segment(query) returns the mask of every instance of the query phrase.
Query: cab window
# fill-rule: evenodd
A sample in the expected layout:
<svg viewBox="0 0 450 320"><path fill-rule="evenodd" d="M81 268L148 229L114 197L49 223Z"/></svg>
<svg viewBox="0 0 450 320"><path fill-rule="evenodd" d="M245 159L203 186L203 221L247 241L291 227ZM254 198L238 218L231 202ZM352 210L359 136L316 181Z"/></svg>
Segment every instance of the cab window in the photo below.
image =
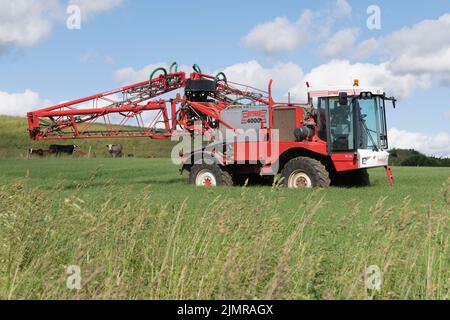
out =
<svg viewBox="0 0 450 320"><path fill-rule="evenodd" d="M354 135L355 132L354 127L354 122L353 109L351 105L347 105L343 106L339 104L339 97L332 97L328 99L328 106L330 121L330 135L332 146L332 151L350 151L355 150Z"/></svg>

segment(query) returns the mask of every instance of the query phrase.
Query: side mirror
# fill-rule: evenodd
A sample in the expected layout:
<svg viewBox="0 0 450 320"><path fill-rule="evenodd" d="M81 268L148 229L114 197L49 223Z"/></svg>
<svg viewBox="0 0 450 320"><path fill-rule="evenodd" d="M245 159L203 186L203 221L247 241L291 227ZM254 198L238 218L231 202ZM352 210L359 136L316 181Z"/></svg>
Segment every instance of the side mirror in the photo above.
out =
<svg viewBox="0 0 450 320"><path fill-rule="evenodd" d="M339 104L342 106L347 106L348 104L348 94L346 92L343 92L339 93Z"/></svg>
<svg viewBox="0 0 450 320"><path fill-rule="evenodd" d="M396 104L397 100L395 97L389 97L389 98L384 95L384 100L391 101L393 105L394 110L396 108Z"/></svg>

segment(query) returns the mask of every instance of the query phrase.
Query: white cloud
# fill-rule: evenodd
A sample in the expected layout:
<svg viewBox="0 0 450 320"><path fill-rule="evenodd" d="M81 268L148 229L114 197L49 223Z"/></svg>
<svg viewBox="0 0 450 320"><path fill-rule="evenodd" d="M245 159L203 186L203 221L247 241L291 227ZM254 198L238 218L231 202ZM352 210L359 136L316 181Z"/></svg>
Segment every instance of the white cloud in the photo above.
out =
<svg viewBox="0 0 450 320"><path fill-rule="evenodd" d="M398 75L389 70L387 63L376 64L364 63L353 64L346 60L333 60L329 63L318 66L306 74L300 66L291 62L286 63L280 62L268 67L261 65L256 59L247 62L235 64L213 72L223 71L231 81L249 85L266 91L270 79L274 80L273 88L276 95L285 97L289 91L294 98L300 101L306 101L306 80L314 88L333 86L346 87L352 87L354 79L359 79L361 86L372 86L384 88L388 95L393 95L399 98L406 98L418 89L427 89L432 85L429 76L405 75ZM137 70L131 67L123 68L115 72L114 80L123 84L135 83L148 80L150 75L156 68L161 67L168 69L168 63L156 63ZM190 72L190 67L182 66L180 70Z"/></svg>
<svg viewBox="0 0 450 320"><path fill-rule="evenodd" d="M84 53L82 53L79 58L80 62L85 63L87 63L93 60L94 56L92 53L88 52Z"/></svg>
<svg viewBox="0 0 450 320"><path fill-rule="evenodd" d="M80 62L85 63L96 62L98 61L104 64L114 64L115 62L113 58L111 56L107 55L102 55L95 53L89 52L85 52L80 55L79 60Z"/></svg>
<svg viewBox="0 0 450 320"><path fill-rule="evenodd" d="M38 1L20 0L13 1L7 0L0 0L0 47L13 46L28 47L34 45L50 33L52 26L52 21L47 17L48 9L55 5L54 1L50 1L42 0Z"/></svg>
<svg viewBox="0 0 450 320"><path fill-rule="evenodd" d="M436 75L450 75L450 14L446 14L435 20L425 20L417 24L410 28L404 28L399 31L393 33L386 38L379 40L385 43L391 55L390 67L393 71L403 74L409 73L416 74L428 73Z"/></svg>
<svg viewBox="0 0 450 320"><path fill-rule="evenodd" d="M157 63L149 65L137 70L131 67L127 67L117 70L114 74L114 80L123 84L128 84L141 82L149 79L152 72L157 68L162 67L169 71L170 67L169 64L161 62L162 63ZM178 71L190 72L191 68L187 66L183 65L178 68Z"/></svg>
<svg viewBox="0 0 450 320"><path fill-rule="evenodd" d="M229 81L235 82L251 86L263 90L267 90L270 79L274 80L273 87L276 94L282 95L286 95L289 89L295 84L303 80L304 73L300 66L291 62L285 63L277 63L270 67L263 67L257 60L252 60L247 62L235 64L222 69L209 72L205 69L204 72L215 74L222 70L225 73ZM149 79L152 72L157 68L162 67L169 71L169 65L166 63L156 63L137 70L131 67L122 68L116 71L113 76L114 80L122 84L127 84L141 82ZM178 69L187 73L193 71L191 67L183 65Z"/></svg>
<svg viewBox="0 0 450 320"><path fill-rule="evenodd" d="M425 89L431 86L431 82L427 76L403 75L397 75L390 71L387 63L376 64L364 63L358 63L352 64L347 60L334 60L326 64L321 65L313 69L304 77L304 81L290 90L298 100L305 100L306 94L306 89L303 83L307 80L313 88L317 88L330 86L351 87L354 79L359 79L361 87L368 86L372 86L384 88L389 95L394 95L399 98L403 98L409 96L416 88Z"/></svg>
<svg viewBox="0 0 450 320"><path fill-rule="evenodd" d="M438 51L450 44L450 35L448 31L450 28L450 14L447 13L435 20L424 20L411 27L406 27L389 35L384 39L389 47L388 49L394 51L394 55L401 55L407 52L420 54Z"/></svg>
<svg viewBox="0 0 450 320"><path fill-rule="evenodd" d="M135 83L141 82L149 79L150 76L153 71L154 70L159 67L163 67L167 69L168 65L165 63L157 63L145 67L136 71L133 67L128 67L117 70L114 75L114 80L124 84Z"/></svg>
<svg viewBox="0 0 450 320"><path fill-rule="evenodd" d="M87 0L72 0L68 2L57 0L0 0L0 49L15 47L30 47L37 44L51 33L52 28L55 23L63 23L67 17L65 7L68 3L80 5L82 12L82 18L90 18L100 13L111 9L121 4L124 0L99 0L95 1Z"/></svg>
<svg viewBox="0 0 450 320"><path fill-rule="evenodd" d="M26 90L25 92L21 93L14 93L0 92L0 114L5 115L15 116L19 116L23 117L26 116L26 113L44 107L51 105L51 102L48 100L42 99L39 94L30 90Z"/></svg>
<svg viewBox="0 0 450 320"><path fill-rule="evenodd" d="M115 62L114 58L108 55L107 55L102 58L102 62L105 64L114 64Z"/></svg>
<svg viewBox="0 0 450 320"><path fill-rule="evenodd" d="M274 81L273 85L273 89L283 95L287 93L292 84L302 81L303 77L303 70L297 65L293 63L277 63L272 67L266 68L260 65L256 60L253 60L248 62L236 64L228 67L223 70L229 80L240 83L252 86L267 91L270 78Z"/></svg>
<svg viewBox="0 0 450 320"><path fill-rule="evenodd" d="M272 78L273 82L273 92L276 97L286 97L289 90L292 86L303 81L304 75L302 68L296 64L291 62L285 63L277 63L269 67L264 67L257 60L252 60L247 62L235 64L221 69L210 71L204 70L205 73L216 74L221 71L225 73L229 81L251 86L262 90L267 91L269 82ZM166 63L156 63L137 70L131 67L122 68L116 71L113 76L114 80L124 85L141 82L149 79L151 73L158 67L163 67L169 70L169 65ZM188 73L192 72L192 68L183 64L178 70Z"/></svg>
<svg viewBox="0 0 450 320"><path fill-rule="evenodd" d="M371 38L362 42L356 46L354 58L366 58L372 55L385 57L388 63L389 70L398 75L416 75L432 77L439 82L443 83L447 83L450 78L450 14L448 13L434 20L424 20L411 27L405 27L384 37L375 38Z"/></svg>
<svg viewBox="0 0 450 320"><path fill-rule="evenodd" d="M348 18L350 17L352 12L352 8L350 4L345 0L337 0L336 2L336 6L337 8L336 13L338 17L344 17Z"/></svg>
<svg viewBox="0 0 450 320"><path fill-rule="evenodd" d="M444 115L446 118L450 118L450 110L448 110L448 111L444 113Z"/></svg>
<svg viewBox="0 0 450 320"><path fill-rule="evenodd" d="M285 17L276 17L274 20L256 25L243 39L243 43L247 47L264 53L271 54L279 52L292 52L306 45L312 41L317 41L329 35L331 28L336 20L351 17L352 8L346 0L337 0L332 8L327 8L317 11L305 10L296 21L292 21Z"/></svg>
<svg viewBox="0 0 450 320"><path fill-rule="evenodd" d="M360 59L364 59L370 56L375 52L379 52L381 44L380 43L376 38L370 38L365 40L358 44L355 50L354 49L352 57L355 58Z"/></svg>
<svg viewBox="0 0 450 320"><path fill-rule="evenodd" d="M332 86L351 87L354 79L359 79L361 86L372 86L384 88L389 95L393 95L399 98L406 98L418 89L428 89L431 85L430 79L426 76L406 75L397 75L388 69L388 63L375 64L363 63L352 64L347 60L335 60L312 69L309 73L305 74L300 66L292 62L284 63L280 62L268 67L262 66L256 59L247 62L235 64L227 67L222 70L230 81L246 84L266 91L270 79L274 80L273 88L276 95L286 96L287 92L291 92L293 97L300 101L306 101L306 80L315 88ZM138 70L130 67L121 69L115 72L114 79L123 84L129 84L147 80L152 72L158 67L168 68L168 63L158 63L150 65ZM190 72L190 67L184 66L180 69Z"/></svg>
<svg viewBox="0 0 450 320"><path fill-rule="evenodd" d="M312 12L307 9L297 21L293 22L285 17L277 17L275 20L257 25L243 39L244 45L250 48L270 54L272 53L286 51L293 51L306 44L309 38L309 34L308 31Z"/></svg>
<svg viewBox="0 0 450 320"><path fill-rule="evenodd" d="M414 149L423 153L427 155L433 156L444 157L450 157L450 134L446 132L442 132L434 135L430 135L422 133L416 132L411 132L403 130L400 130L396 128L393 128L389 130L388 134L391 148Z"/></svg>
<svg viewBox="0 0 450 320"><path fill-rule="evenodd" d="M360 33L359 29L344 29L336 33L326 41L326 43L320 50L321 55L326 58L337 58L347 56L349 52L351 52L354 44L356 41Z"/></svg>
<svg viewBox="0 0 450 320"><path fill-rule="evenodd" d="M418 55L410 52L406 52L396 57L390 61L390 68L394 71L400 74L420 74L427 73L435 75L450 75L450 42L449 46L435 51Z"/></svg>

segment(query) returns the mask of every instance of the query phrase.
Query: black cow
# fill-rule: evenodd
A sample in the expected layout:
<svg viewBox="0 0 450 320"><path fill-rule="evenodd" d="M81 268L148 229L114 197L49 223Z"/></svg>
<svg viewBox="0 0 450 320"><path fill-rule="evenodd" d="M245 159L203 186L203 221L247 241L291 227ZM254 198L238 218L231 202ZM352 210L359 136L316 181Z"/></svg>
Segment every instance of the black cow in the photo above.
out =
<svg viewBox="0 0 450 320"><path fill-rule="evenodd" d="M51 145L49 148L49 149L53 154L60 155L62 154L73 155L77 147L76 145Z"/></svg>
<svg viewBox="0 0 450 320"><path fill-rule="evenodd" d="M122 157L123 153L123 146L121 144L115 145L109 144L111 145L107 145L110 156L115 158L116 157Z"/></svg>

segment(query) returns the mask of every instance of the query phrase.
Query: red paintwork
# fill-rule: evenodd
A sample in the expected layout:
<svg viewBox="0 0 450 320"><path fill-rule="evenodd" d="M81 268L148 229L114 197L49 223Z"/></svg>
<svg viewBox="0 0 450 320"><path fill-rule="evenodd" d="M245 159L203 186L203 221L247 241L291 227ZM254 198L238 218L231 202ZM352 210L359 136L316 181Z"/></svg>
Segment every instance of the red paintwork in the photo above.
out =
<svg viewBox="0 0 450 320"><path fill-rule="evenodd" d="M272 137L273 119L274 109L295 109L297 126L302 126L304 122L314 123L314 119L305 119L305 104L279 103L272 99L272 81L269 82L268 92L236 83L219 80L217 84L217 90L214 94L215 102L192 102L178 93L174 99L156 99L168 93L185 88L187 74L183 72L175 72L147 81L109 91L28 113L28 122L30 138L36 140L56 140L145 137L156 139L170 138L180 127L192 134L200 128L194 126L192 114L202 115L201 133L206 135L211 126L209 120L213 119L236 132L235 128L221 118L221 112L232 105L228 96L249 98L262 104L269 106L269 128L261 128L262 135ZM272 144L271 139L266 143L234 143L235 152L242 147L245 153L232 159L232 163L253 161L265 170L267 165L275 162L284 153L294 148L302 148L322 156L329 157L327 144L316 136L304 142L289 141ZM354 153L330 155L337 171L357 170L357 159ZM142 114L153 111L158 113L149 124L145 124ZM209 74L191 73L189 79L215 79ZM102 130L93 128L98 124L103 124ZM131 128L130 121L136 121ZM261 137L260 141L266 140Z"/></svg>
<svg viewBox="0 0 450 320"><path fill-rule="evenodd" d="M96 138L141 137L161 138L170 136L169 132L171 128L167 111L167 100L150 100L164 94L185 87L185 73L174 73L166 76L161 76L150 81L143 82L94 95L84 98L64 103L51 107L28 113L28 121L30 137L35 140L83 139ZM161 121L164 125L165 133L156 131L155 122L146 126L141 114L146 111L154 111L159 112L154 121ZM105 128L100 131L92 129L94 124L103 124ZM116 116L120 120L118 124L113 124L112 115ZM136 121L133 128L127 127L132 118ZM180 103L181 101L170 100L170 103ZM133 95L133 99L129 99Z"/></svg>
<svg viewBox="0 0 450 320"><path fill-rule="evenodd" d="M337 172L344 171L354 170L358 169L358 162L357 153L351 152L347 153L340 153L332 154L332 156L331 157Z"/></svg>
<svg viewBox="0 0 450 320"><path fill-rule="evenodd" d="M394 185L394 180L392 172L390 167L388 166L385 167L385 168L389 183L390 187L392 188Z"/></svg>

